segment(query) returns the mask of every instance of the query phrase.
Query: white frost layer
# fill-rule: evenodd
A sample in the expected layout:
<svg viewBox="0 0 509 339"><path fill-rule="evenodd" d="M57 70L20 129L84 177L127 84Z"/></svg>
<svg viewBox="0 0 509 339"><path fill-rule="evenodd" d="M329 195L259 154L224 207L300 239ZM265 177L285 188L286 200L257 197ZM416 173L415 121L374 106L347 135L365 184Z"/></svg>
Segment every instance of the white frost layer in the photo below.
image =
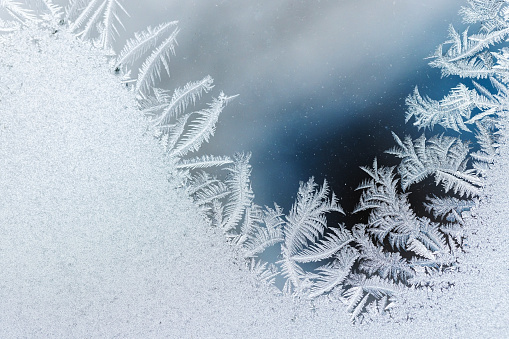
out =
<svg viewBox="0 0 509 339"><path fill-rule="evenodd" d="M168 168L155 141L144 134L145 128L131 96L108 71L101 53L75 41L63 31L53 35L46 31L30 29L16 35L0 46L0 337L105 337L236 338L331 338L394 337L402 335L415 338L436 335L440 337L501 337L509 332L508 240L506 191L499 185L492 188L491 205L486 203L478 210L479 230L470 238L475 248L464 259L464 272L456 274L457 286L443 293L432 292L428 301L426 293L409 294L409 306L396 315L401 323L387 322L355 327L349 324L343 307L336 302L313 313L282 298L275 298L264 288L256 287L237 263L220 235L207 230L188 199L168 181ZM414 322L405 322L408 311Z"/></svg>
<svg viewBox="0 0 509 339"><path fill-rule="evenodd" d="M176 338L235 337L240 333L277 334L260 330L267 326L270 332L280 320L292 324L292 304L274 300L251 287L250 278L240 271L221 235L207 230L188 199L167 181L168 164L163 161L162 152L152 137L144 135L146 129L130 93L122 89L117 79L109 73L101 53L75 41L63 32L52 35L47 31L26 30L0 47L0 169L0 337L125 337L167 336ZM287 330L283 327L277 331L281 334Z"/></svg>

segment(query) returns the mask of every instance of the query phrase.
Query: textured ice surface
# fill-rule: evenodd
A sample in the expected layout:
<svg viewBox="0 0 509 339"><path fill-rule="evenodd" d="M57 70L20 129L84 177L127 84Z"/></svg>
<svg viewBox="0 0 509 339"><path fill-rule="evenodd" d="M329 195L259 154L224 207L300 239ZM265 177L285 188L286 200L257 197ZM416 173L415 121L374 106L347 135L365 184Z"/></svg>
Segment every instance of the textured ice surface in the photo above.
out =
<svg viewBox="0 0 509 339"><path fill-rule="evenodd" d="M456 285L445 291L410 291L393 320L381 320L365 326L351 326L340 302L325 303L312 312L307 307L273 295L265 288L256 286L224 242L222 235L207 229L187 197L167 178L172 165L165 163L157 143L148 135L131 96L108 71L104 56L89 46L75 41L63 31L53 35L47 30L27 29L0 46L0 337L159 337L182 338L292 338L433 337L503 337L509 334L509 292L507 182L508 155L505 149L497 171L490 175L489 197L484 198L469 225L471 252L462 258L462 271L449 277Z"/></svg>

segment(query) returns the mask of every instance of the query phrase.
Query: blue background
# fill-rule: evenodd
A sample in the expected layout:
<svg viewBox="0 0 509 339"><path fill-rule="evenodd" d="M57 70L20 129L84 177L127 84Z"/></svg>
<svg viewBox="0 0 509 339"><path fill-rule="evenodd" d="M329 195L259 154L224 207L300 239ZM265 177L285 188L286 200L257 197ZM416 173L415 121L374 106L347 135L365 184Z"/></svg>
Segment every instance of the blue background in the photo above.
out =
<svg viewBox="0 0 509 339"><path fill-rule="evenodd" d="M298 1L290 0L226 1L163 1L159 0L133 1L125 0L124 5L131 17L119 13L127 30L118 39L116 51L120 51L126 38L149 25L154 26L164 21L179 20L180 32L175 56L171 60L171 78L164 77L159 87L171 90L209 74L215 79L214 97L222 90L228 95L241 94L224 110L212 141L202 147L201 153L227 155L242 151L252 151L252 186L256 196L255 202L261 205L271 205L274 200L287 211L293 203L300 181L307 181L311 175L320 183L327 178L345 210L351 210L358 200L359 193L353 191L365 176L358 166L370 166L375 156L381 164L391 165L396 163L392 157L383 155L383 151L393 146L392 130L401 135L418 132L409 124L404 125L405 99L417 84L423 93L439 99L459 80L451 79L440 80L440 70L430 68L424 58L432 54L437 46L447 39L447 29L451 22L457 29L463 26L457 13L465 0L330 0ZM205 95L203 102L211 98Z"/></svg>

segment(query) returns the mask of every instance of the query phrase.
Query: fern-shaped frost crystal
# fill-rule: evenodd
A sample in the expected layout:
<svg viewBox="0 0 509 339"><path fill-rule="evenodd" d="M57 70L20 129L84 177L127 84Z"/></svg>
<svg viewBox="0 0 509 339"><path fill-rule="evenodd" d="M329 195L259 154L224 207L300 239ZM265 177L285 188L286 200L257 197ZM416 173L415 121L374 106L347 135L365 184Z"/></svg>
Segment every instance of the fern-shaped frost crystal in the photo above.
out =
<svg viewBox="0 0 509 339"><path fill-rule="evenodd" d="M230 157L224 156L220 156L204 155L193 158L189 159L181 159L176 165L176 169L200 169L212 167L219 167L231 164L234 162Z"/></svg>
<svg viewBox="0 0 509 339"><path fill-rule="evenodd" d="M120 0L92 0L88 2L78 0L71 3L68 8L67 15L69 21L71 22L69 28L71 32L74 32L83 39L89 39L91 34L95 31L100 35L95 41L98 47L108 50L112 50L112 43L115 38L119 34L118 27L123 25L117 13L119 8L128 15Z"/></svg>
<svg viewBox="0 0 509 339"><path fill-rule="evenodd" d="M145 100L141 107L146 107L144 110L145 114L152 117L152 122L155 127L163 127L163 128L169 124L172 118L181 116L188 106L190 104L195 104L196 100L200 98L203 92L208 93L213 87L213 79L209 76L207 76L200 81L190 82L180 89L180 87L176 89L171 97L164 90L154 89L155 97Z"/></svg>
<svg viewBox="0 0 509 339"><path fill-rule="evenodd" d="M273 285L275 281L275 278L279 273L275 265L266 263L256 259L252 258L249 263L249 270L257 276L259 280L268 285Z"/></svg>
<svg viewBox="0 0 509 339"><path fill-rule="evenodd" d="M351 247L347 246L342 249L335 255L335 259L332 263L322 266L317 269L318 275L311 288L309 293L309 297L314 298L329 292L342 284L351 272L351 270L358 257L358 252Z"/></svg>
<svg viewBox="0 0 509 339"><path fill-rule="evenodd" d="M461 214L462 212L470 210L476 203L472 200L466 200L460 199L453 197L445 197L441 198L434 196L427 198L428 202L424 204L427 211L433 214L435 218L441 218L449 222L457 222L462 223L463 221Z"/></svg>
<svg viewBox="0 0 509 339"><path fill-rule="evenodd" d="M413 141L407 136L403 142L397 135L393 133L394 138L398 145L386 152L395 155L401 159L401 163L398 167L398 171L401 176L401 183L404 190L413 184L421 181L430 175L434 175L436 184L442 184L446 193L450 190L461 195L467 196L478 195L483 185L482 181L477 175L475 170L467 169L467 165L469 148L467 144L462 142L456 138L441 135L435 136L427 141L424 135Z"/></svg>
<svg viewBox="0 0 509 339"><path fill-rule="evenodd" d="M387 238L394 249L406 248L408 242L417 236L419 229L419 224L408 202L406 195L401 195L397 193L397 185L398 181L394 179L393 168L388 168L384 167L378 168L376 158L373 164L373 169L360 167L372 178L363 182L357 189L363 189L360 201L354 211L356 213L366 210L371 210L369 218L367 231L375 236L380 244Z"/></svg>
<svg viewBox="0 0 509 339"><path fill-rule="evenodd" d="M115 69L122 67L126 68L130 66L145 54L156 46L158 40L163 36L171 31L175 32L178 21L173 21L169 22L163 23L153 28L148 26L145 31L135 33L134 38L128 40L116 60L114 66Z"/></svg>
<svg viewBox="0 0 509 339"><path fill-rule="evenodd" d="M399 286L375 276L367 279L366 276L361 274L355 275L348 279L351 287L344 292L345 303L347 304L348 308L347 308L351 313L351 320L354 321L366 308L369 304L385 297L390 297L395 295L400 291L400 286ZM388 304L383 306L389 308Z"/></svg>
<svg viewBox="0 0 509 339"><path fill-rule="evenodd" d="M489 50L490 47L507 39L509 35L509 21L508 19L509 7L506 1L492 0L468 0L470 7L464 7L460 10L465 22L474 23L481 22L481 28L478 33L470 35L466 29L461 35L451 26L449 30L449 40L440 46L432 57L434 60L429 64L434 67L441 67L443 76L453 75L457 75L461 77L480 78L486 78L492 76L507 77L508 68L495 67L493 55ZM447 51L443 52L445 45L450 45Z"/></svg>
<svg viewBox="0 0 509 339"><path fill-rule="evenodd" d="M284 227L284 241L282 245L282 251L283 259L279 262L282 266L283 275L288 278L288 283L296 289L298 293L302 293L301 286L305 278L305 274L301 267L297 264L300 259L302 262L317 261L325 258L341 248L349 239L341 233L337 233L310 249L306 249L308 243L313 243L322 237L327 226L325 214L331 212L337 212L344 213L333 194L330 200L327 199L328 191L326 180L321 188L317 190L317 186L312 178L306 183L301 182L297 196L297 200L286 219L287 219ZM339 244L334 243L339 240Z"/></svg>
<svg viewBox="0 0 509 339"><path fill-rule="evenodd" d="M446 97L440 102L438 102L426 97L421 97L416 86L414 93L405 100L408 106L408 110L406 116L406 121L409 121L411 117L415 117L414 125L420 128L428 128L432 129L434 125L440 125L446 128L450 128L456 131L465 130L463 131L470 131L463 121L469 119L474 105L472 99L472 93L462 83L452 90L450 95Z"/></svg>
<svg viewBox="0 0 509 339"><path fill-rule="evenodd" d="M360 201L354 212L355 213L366 210L370 210L366 231L377 239L378 243L383 246L386 239L393 250L401 250L410 251L420 256L430 259L435 259L435 252L442 252L445 246L443 239L430 224L429 218L418 218L413 211L405 194L399 194L396 189L398 181L394 179L393 168L378 167L375 159L373 169L361 168L370 175L371 179L363 182L358 188L363 190ZM361 247L366 247L367 251L373 253L364 240L358 240ZM362 239L362 236L357 235L358 239Z"/></svg>
<svg viewBox="0 0 509 339"><path fill-rule="evenodd" d="M194 200L197 204L201 206L206 206L209 210L214 201L219 200L225 197L230 193L227 187L222 181L215 178L203 171L201 171L192 176L188 184L187 190L190 196L192 196Z"/></svg>
<svg viewBox="0 0 509 339"><path fill-rule="evenodd" d="M218 120L220 114L224 108L235 96L227 96L221 93L219 97L213 99L213 103L209 104L209 108L189 114L189 115L193 114L199 116L189 123L189 128L182 133L177 140L173 148L169 152L170 156L175 157L180 157L186 155L187 153L197 151L204 142L208 142L209 138L214 135L215 130L215 126Z"/></svg>
<svg viewBox="0 0 509 339"><path fill-rule="evenodd" d="M222 227L225 232L235 229L242 218L246 210L252 203L254 196L250 184L251 165L249 164L250 154L236 154L234 158L234 162L233 166L228 167L229 175L226 183L231 193L224 209L225 215L224 221Z"/></svg>
<svg viewBox="0 0 509 339"><path fill-rule="evenodd" d="M284 239L282 229L285 221L282 218L282 209L278 206L276 204L274 209L268 208L264 211L262 219L263 219L264 228L259 225L255 227L248 233L244 231L243 233L246 234L245 251L245 257L253 257L261 253L266 249L283 241Z"/></svg>
<svg viewBox="0 0 509 339"><path fill-rule="evenodd" d="M161 79L161 68L163 65L169 77L170 73L170 68L169 66L170 56L175 54L176 38L180 29L175 29L161 44L156 47L143 63L139 71L139 72L136 84L136 91L139 92L141 91L148 92L157 79Z"/></svg>
<svg viewBox="0 0 509 339"><path fill-rule="evenodd" d="M35 21L36 17L32 10L27 9L23 7L23 6L20 2L11 0L0 0L0 8L4 8L10 16L21 23L25 23L29 21Z"/></svg>
<svg viewBox="0 0 509 339"><path fill-rule="evenodd" d="M495 75L495 73L500 71L493 68L493 56L484 49L500 42L509 35L509 27L506 23L503 28L485 33L480 33L469 37L468 30L464 31L461 35L451 26L449 30L449 35L450 39L444 43L451 45L445 53L443 51L444 45L440 45L433 56L434 60L429 64L433 67L440 67L444 76L455 75L462 77L479 78L487 78Z"/></svg>
<svg viewBox="0 0 509 339"><path fill-rule="evenodd" d="M371 276L372 275L376 274L383 278L390 278L395 281L400 281L405 283L414 276L414 272L408 264L406 260L402 258L400 254L396 252L386 252L383 247L375 245L366 233L365 225L358 225L354 230L355 240L360 249L360 253L359 257L360 261L359 265L359 269Z"/></svg>

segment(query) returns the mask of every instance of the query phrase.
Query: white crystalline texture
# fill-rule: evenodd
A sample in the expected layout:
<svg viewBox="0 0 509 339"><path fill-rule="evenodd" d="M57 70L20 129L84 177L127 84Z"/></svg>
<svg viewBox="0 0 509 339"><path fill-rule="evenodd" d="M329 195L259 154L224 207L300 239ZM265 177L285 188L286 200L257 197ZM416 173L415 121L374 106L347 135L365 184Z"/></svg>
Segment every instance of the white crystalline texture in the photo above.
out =
<svg viewBox="0 0 509 339"><path fill-rule="evenodd" d="M160 152L150 137L144 135L144 125L134 107L135 103L114 77L108 74L104 57L98 52L72 41L61 33L52 37L50 31L24 31L1 48L0 175L0 265L2 273L0 293L0 336L5 337L12 331L31 335L56 334L63 328L85 334L85 328L96 334L121 332L127 321L138 322L135 315L156 317L164 294L169 294L169 265L177 256L173 240L181 228L183 214L191 207L182 199L176 200L178 192L169 185ZM144 320L147 325L156 319Z"/></svg>
<svg viewBox="0 0 509 339"><path fill-rule="evenodd" d="M273 296L266 288L253 286L252 280L231 253L220 234L207 230L191 202L169 177L170 165L163 160L162 151L148 132L132 97L108 70L103 55L86 44L77 42L63 31L53 34L48 30L26 29L7 39L0 47L0 337L61 338L81 337L186 338L305 338L478 337L501 338L509 333L509 267L507 257L509 243L507 194L508 152L503 148L501 161L489 178L490 199L478 208L479 221L469 220L468 230L479 229L470 237L471 253L462 256L462 271L451 277L457 284L443 293L437 289L428 295L411 290L392 320L385 318L365 326L351 326L344 308L336 298L332 303L317 299L316 312Z"/></svg>
<svg viewBox="0 0 509 339"><path fill-rule="evenodd" d="M136 109L133 97L109 71L103 53L75 40L63 31L53 34L47 30L27 29L7 39L0 47L0 338L133 337L208 338L265 336L295 334L299 330L293 305L252 286L252 280L234 259L222 235L208 230L189 199L168 179L169 165L163 159L161 147L146 130L145 121Z"/></svg>

